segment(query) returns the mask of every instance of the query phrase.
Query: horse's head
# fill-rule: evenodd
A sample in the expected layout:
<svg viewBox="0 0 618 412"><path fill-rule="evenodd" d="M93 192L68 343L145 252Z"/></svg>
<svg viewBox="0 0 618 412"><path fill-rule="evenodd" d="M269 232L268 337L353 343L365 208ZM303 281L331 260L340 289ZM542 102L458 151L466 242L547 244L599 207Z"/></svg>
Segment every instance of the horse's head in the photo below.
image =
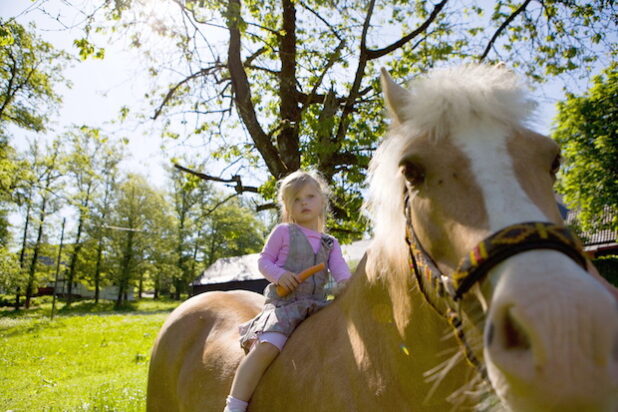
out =
<svg viewBox="0 0 618 412"><path fill-rule="evenodd" d="M513 410L616 410L618 406L618 313L615 298L585 270L586 262L575 239L564 229L552 190L560 158L558 145L550 139L528 129L525 124L534 106L513 72L501 67L471 65L435 71L404 89L383 73L382 83L392 122L390 134L377 151L371 165L369 205L375 220L375 244L385 261L374 263L373 273L384 273L387 260L390 272L409 277L412 264L421 290L429 301L455 325L468 359L476 365L480 375L487 374L497 394Z"/></svg>

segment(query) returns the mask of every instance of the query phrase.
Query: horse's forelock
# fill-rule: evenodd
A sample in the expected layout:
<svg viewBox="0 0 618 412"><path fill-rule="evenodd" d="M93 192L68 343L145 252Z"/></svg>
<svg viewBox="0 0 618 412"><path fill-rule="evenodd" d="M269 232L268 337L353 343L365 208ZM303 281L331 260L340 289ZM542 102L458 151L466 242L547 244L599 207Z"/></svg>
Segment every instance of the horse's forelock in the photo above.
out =
<svg viewBox="0 0 618 412"><path fill-rule="evenodd" d="M369 165L369 189L365 207L369 211L374 230L374 240L371 247L374 258L368 262L370 269L368 273L379 274L406 267L407 263L407 251L405 244L404 189L405 185L403 177L399 170L399 163L407 142L404 136L394 133L384 140L375 153Z"/></svg>
<svg viewBox="0 0 618 412"><path fill-rule="evenodd" d="M515 73L502 66L492 66L472 64L434 70L427 76L417 78L409 84L410 97L404 110L406 120L402 126L409 127L431 136L447 136L455 129L473 122L489 120L512 126L525 124L529 119L536 104L529 97L526 89Z"/></svg>
<svg viewBox="0 0 618 412"><path fill-rule="evenodd" d="M394 119L389 135L382 143L373 156L369 170L369 188L366 206L371 215L374 231L374 241L372 247L376 256L369 265L374 267L373 273L379 273L407 267L407 251L405 243L405 219L403 213L403 199L404 181L399 169L399 164L406 148L416 136L424 135L433 138L445 137L460 128L469 126L471 122L496 122L512 127L524 124L529 118L536 103L529 99L527 91L515 73L502 66L492 66L472 64L434 70L426 76L417 78L410 83L408 100L403 109L396 111L400 118Z"/></svg>

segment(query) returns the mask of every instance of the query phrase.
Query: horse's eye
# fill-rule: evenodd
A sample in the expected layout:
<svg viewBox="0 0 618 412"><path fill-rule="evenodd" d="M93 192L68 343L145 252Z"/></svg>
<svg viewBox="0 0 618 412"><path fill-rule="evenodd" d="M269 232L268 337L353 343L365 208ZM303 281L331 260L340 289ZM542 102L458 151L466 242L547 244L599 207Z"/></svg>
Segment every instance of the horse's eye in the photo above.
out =
<svg viewBox="0 0 618 412"><path fill-rule="evenodd" d="M555 177L557 173L560 168L561 162L561 156L559 153L554 159L551 165L551 167L550 172L553 177Z"/></svg>
<svg viewBox="0 0 618 412"><path fill-rule="evenodd" d="M414 186L421 184L425 178L425 174L424 169L420 166L411 162L405 161L400 164L401 171L408 183Z"/></svg>

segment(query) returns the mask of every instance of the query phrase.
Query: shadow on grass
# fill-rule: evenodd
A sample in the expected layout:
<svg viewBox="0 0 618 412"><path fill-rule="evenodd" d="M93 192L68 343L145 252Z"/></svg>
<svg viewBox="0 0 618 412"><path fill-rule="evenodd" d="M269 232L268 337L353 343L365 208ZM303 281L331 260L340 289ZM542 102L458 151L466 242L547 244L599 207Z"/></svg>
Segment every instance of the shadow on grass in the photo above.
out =
<svg viewBox="0 0 618 412"><path fill-rule="evenodd" d="M138 306L137 302L129 302L116 307L115 302L106 300L96 303L92 300L82 300L78 301L74 301L68 306L65 302L63 307L57 313L62 315L81 314L93 314L113 312L122 313L136 311L138 310Z"/></svg>
<svg viewBox="0 0 618 412"><path fill-rule="evenodd" d="M91 299L86 299L76 300L69 304L63 299L56 302L55 316L103 315L124 314L134 313L135 314L148 314L169 313L183 302L167 299L156 300L148 299L144 299L127 302L117 306L115 301L105 300L101 300L97 303ZM45 302L27 309L14 310L13 308L0 309L0 319L4 318L27 319L36 319L49 318L52 310L52 304L49 302Z"/></svg>
<svg viewBox="0 0 618 412"><path fill-rule="evenodd" d="M52 305L48 301L27 309L16 310L9 308L0 310L0 336L5 337L37 333L40 329L59 328L66 327L63 321L55 321L69 317L86 316L145 315L168 314L183 301L165 299L157 300L145 299L129 302L117 308L114 301L100 301L96 303L92 300L84 300L73 301L69 306L63 301L57 302L54 321L50 319Z"/></svg>

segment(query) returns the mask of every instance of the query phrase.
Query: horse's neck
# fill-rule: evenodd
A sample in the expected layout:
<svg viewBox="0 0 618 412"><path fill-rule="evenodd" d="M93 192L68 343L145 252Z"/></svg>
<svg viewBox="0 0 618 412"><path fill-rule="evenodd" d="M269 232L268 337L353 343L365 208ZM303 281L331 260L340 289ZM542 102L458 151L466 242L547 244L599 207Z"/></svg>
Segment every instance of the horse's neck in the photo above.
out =
<svg viewBox="0 0 618 412"><path fill-rule="evenodd" d="M429 394L432 384L427 383L426 373L455 356L459 359L452 371L445 375L429 403L436 405L464 384L464 374L469 373L470 369L460 357L457 344L452 337L448 337L450 330L447 322L425 301L416 284L412 274L383 274L379 277L368 274L361 268L355 275L345 293L332 304L339 306L347 321L345 326L355 354L355 359L360 368L372 369L363 372L375 376L377 386L385 382L389 384L401 385L399 392L424 397Z"/></svg>
<svg viewBox="0 0 618 412"><path fill-rule="evenodd" d="M449 358L457 349L453 339L444 339L448 326L420 296L411 277L399 276L376 278L365 273L361 268L351 279L345 291L328 306L302 323L290 338L286 347L264 376L252 399L253 410L293 410L303 412L323 410L326 404L334 410L432 410L447 410L453 407L445 399L464 384L462 369L444 378L431 397L427 399L432 387L432 383L427 383L424 374ZM281 385L285 385L285 397L280 397Z"/></svg>

